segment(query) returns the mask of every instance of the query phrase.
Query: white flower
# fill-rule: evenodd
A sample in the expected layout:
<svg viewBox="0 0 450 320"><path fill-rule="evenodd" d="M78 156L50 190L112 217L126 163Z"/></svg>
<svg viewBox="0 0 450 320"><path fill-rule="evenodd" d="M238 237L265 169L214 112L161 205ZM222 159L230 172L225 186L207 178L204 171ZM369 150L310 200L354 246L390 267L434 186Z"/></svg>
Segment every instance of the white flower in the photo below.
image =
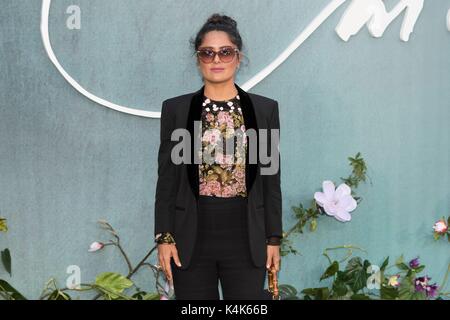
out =
<svg viewBox="0 0 450 320"><path fill-rule="evenodd" d="M233 106L233 102L230 101L228 102L227 103L228 106Z"/></svg>
<svg viewBox="0 0 450 320"><path fill-rule="evenodd" d="M400 276L401 275L393 275L395 276L391 276L388 281L388 285L392 286L393 287L398 287L400 284L398 280Z"/></svg>
<svg viewBox="0 0 450 320"><path fill-rule="evenodd" d="M88 251L90 252L94 252L99 250L103 248L104 246L104 244L100 242L93 242L90 246L90 247Z"/></svg>
<svg viewBox="0 0 450 320"><path fill-rule="evenodd" d="M353 211L356 208L357 204L356 200L351 196L351 190L349 186L344 183L340 184L336 190L333 181L325 180L322 185L323 192L315 192L314 197L318 205L322 207L328 215L333 216L338 220L344 222L351 220L351 216L349 212Z"/></svg>
<svg viewBox="0 0 450 320"><path fill-rule="evenodd" d="M205 101L205 103L210 103L211 102L209 98L208 97Z"/></svg>
<svg viewBox="0 0 450 320"><path fill-rule="evenodd" d="M436 222L433 227L434 231L437 233L443 234L447 232L448 228L447 224L446 224L445 220L440 220Z"/></svg>

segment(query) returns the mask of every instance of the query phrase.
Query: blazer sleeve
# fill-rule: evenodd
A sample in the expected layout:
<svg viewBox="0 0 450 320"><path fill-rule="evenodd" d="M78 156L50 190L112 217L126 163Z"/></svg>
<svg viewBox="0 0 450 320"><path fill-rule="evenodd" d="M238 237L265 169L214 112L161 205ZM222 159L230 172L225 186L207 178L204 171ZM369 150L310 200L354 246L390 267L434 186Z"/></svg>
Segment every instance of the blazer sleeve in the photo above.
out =
<svg viewBox="0 0 450 320"><path fill-rule="evenodd" d="M280 130L279 111L278 103L276 100L275 103L269 125L268 136L268 148L271 153L272 142L277 144L278 158L278 169L276 173L271 175L262 175L264 196L265 216L266 237L268 238L277 237L281 239L283 238L282 222L282 203L281 182L280 178L281 172L281 156L279 150L279 139L272 138L272 133L270 129L276 129ZM278 138L282 135L279 133Z"/></svg>
<svg viewBox="0 0 450 320"><path fill-rule="evenodd" d="M177 141L171 141L171 135L175 128L175 121L173 113L170 112L169 104L168 104L166 99L162 104L160 127L160 144L158 154L158 174L155 198L154 211L154 229L155 237L158 233L167 232L173 232L172 228L173 224L172 222L175 212L175 203L177 187L176 176L176 166L171 159L171 152Z"/></svg>

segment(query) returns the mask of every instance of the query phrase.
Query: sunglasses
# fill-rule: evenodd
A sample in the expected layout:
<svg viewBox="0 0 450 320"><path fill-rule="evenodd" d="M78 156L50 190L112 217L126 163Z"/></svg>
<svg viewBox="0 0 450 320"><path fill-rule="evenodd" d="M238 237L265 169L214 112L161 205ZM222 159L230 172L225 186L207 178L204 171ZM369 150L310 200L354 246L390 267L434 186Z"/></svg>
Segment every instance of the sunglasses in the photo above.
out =
<svg viewBox="0 0 450 320"><path fill-rule="evenodd" d="M231 47L225 47L216 52L209 48L201 49L196 51L197 56L202 62L207 63L212 63L214 60L216 55L218 55L221 62L226 63L232 62L234 58L239 51L239 49Z"/></svg>

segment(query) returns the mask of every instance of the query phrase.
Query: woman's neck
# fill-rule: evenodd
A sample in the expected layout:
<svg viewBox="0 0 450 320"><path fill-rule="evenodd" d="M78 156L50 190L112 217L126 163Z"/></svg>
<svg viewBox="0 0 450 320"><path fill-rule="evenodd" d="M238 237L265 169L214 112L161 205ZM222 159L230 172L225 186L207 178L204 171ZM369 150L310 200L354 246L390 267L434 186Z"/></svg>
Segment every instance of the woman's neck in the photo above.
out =
<svg viewBox="0 0 450 320"><path fill-rule="evenodd" d="M235 97L238 93L233 81L230 82L224 83L205 83L204 94L204 95L212 100L218 101L222 101L229 100Z"/></svg>

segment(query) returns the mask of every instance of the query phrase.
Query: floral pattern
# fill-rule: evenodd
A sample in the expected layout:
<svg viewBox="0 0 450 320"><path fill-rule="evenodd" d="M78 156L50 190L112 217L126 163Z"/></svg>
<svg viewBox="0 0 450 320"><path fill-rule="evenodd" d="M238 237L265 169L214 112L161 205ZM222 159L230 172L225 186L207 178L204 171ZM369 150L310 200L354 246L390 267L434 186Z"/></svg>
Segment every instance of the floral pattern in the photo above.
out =
<svg viewBox="0 0 450 320"><path fill-rule="evenodd" d="M247 196L247 192L245 182L245 165L247 144L245 132L245 127L243 115L240 103L240 98L238 94L234 98L224 101L216 101L203 96L202 113L202 164L199 165L199 194L203 195L221 197ZM231 152L227 152L227 148L232 146L234 149L234 157Z"/></svg>

